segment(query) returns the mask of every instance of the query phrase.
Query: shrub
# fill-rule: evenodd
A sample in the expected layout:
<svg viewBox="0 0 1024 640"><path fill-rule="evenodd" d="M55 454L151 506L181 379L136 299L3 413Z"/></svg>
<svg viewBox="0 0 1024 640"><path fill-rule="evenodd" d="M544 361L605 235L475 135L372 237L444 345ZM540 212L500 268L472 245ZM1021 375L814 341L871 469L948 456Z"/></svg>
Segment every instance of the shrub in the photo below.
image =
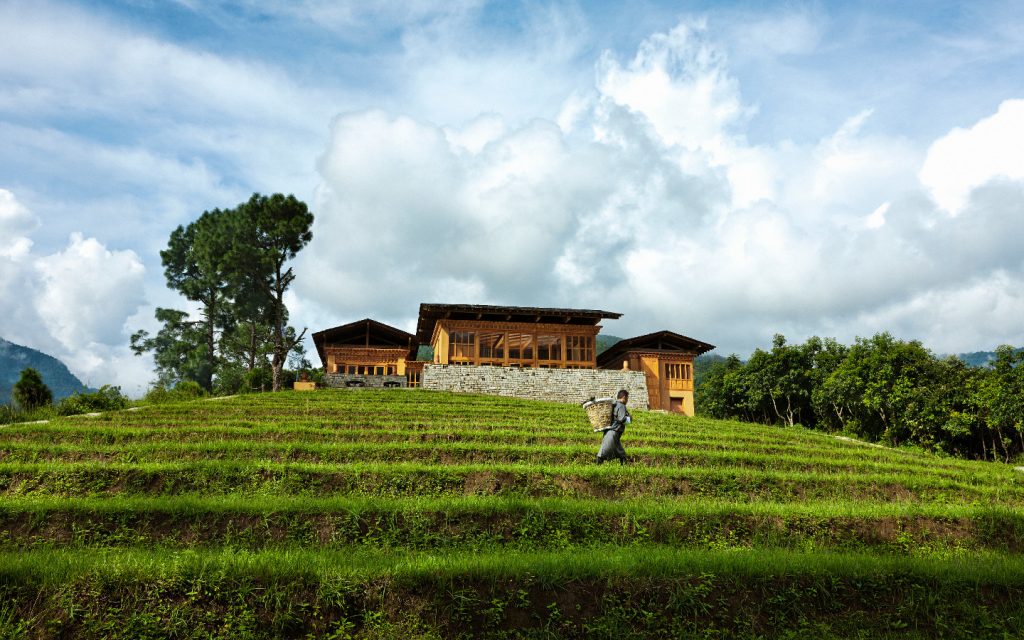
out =
<svg viewBox="0 0 1024 640"><path fill-rule="evenodd" d="M19 379L14 385L12 395L16 405L23 410L30 410L51 404L53 400L52 392L43 381L38 371L32 368L24 368Z"/></svg>
<svg viewBox="0 0 1024 640"><path fill-rule="evenodd" d="M251 392L270 391L273 387L273 377L270 368L255 368L245 374L240 392L244 393Z"/></svg>
<svg viewBox="0 0 1024 640"><path fill-rule="evenodd" d="M121 394L119 386L104 385L98 390L94 392L79 393L69 396L61 401L57 409L58 414L64 416L95 412L125 409L128 405L128 398Z"/></svg>
<svg viewBox="0 0 1024 640"><path fill-rule="evenodd" d="M173 388L169 389L162 386L157 386L150 389L143 398L147 403L157 404L193 400L207 395L199 383L191 380L184 380L176 384Z"/></svg>

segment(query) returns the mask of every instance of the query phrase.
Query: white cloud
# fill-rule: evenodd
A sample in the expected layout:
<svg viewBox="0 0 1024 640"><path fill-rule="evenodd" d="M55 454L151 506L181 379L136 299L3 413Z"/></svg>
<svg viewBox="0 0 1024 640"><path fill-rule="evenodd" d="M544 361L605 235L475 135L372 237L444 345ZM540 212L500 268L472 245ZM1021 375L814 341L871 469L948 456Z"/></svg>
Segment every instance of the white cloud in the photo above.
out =
<svg viewBox="0 0 1024 640"><path fill-rule="evenodd" d="M38 225L38 220L22 205L15 199L14 194L8 190L0 188L0 259L7 258L13 261L19 260L28 254L33 242L27 237Z"/></svg>
<svg viewBox="0 0 1024 640"><path fill-rule="evenodd" d="M856 111L815 144L748 144L743 131L753 112L742 103L738 84L729 74L725 56L698 22L647 38L629 64L604 54L592 92L567 95L558 123L538 119L518 128L491 114L452 128L377 111L339 116L320 167L322 179L314 241L302 259L298 293L332 323L372 315L408 326L418 300L598 307L627 314L605 330L622 336L666 327L741 351L764 345L777 330L797 339L825 331L845 340L887 329L909 338L926 337L943 350L971 350L987 335L1021 344L1018 288L1024 279L1024 260L1012 239L1024 236L1021 181L990 182L970 192L959 219L941 215L926 195L931 185L918 177L925 150L907 140L867 132L872 110ZM972 314L953 309L961 297L968 309L989 314L974 332L954 329Z"/></svg>
<svg viewBox="0 0 1024 640"><path fill-rule="evenodd" d="M132 251L111 251L95 238L85 238L79 233L73 233L65 250L55 254L38 258L35 263L41 287L35 298L36 309L50 333L68 349L72 350L97 343L110 346L124 343L124 320L133 314L142 303L142 282L145 269L137 255Z"/></svg>
<svg viewBox="0 0 1024 640"><path fill-rule="evenodd" d="M929 190L938 205L953 215L960 213L967 204L972 190L995 178L1024 179L1024 99L1005 100L994 115L983 119L970 128L957 128L932 144L920 172L920 180Z"/></svg>
<svg viewBox="0 0 1024 640"><path fill-rule="evenodd" d="M127 344L126 320L135 314L144 303L143 284L145 269L139 257L132 251L107 249L99 240L74 232L63 250L47 256L31 252L32 243L27 235L16 238L16 252L0 253L0 300L4 301L0 335L13 342L37 349L61 359L86 384L117 384L136 395L149 379L139 373L152 365L145 359L133 359ZM30 234L37 226L37 219L9 190L0 189L0 231L18 230Z"/></svg>

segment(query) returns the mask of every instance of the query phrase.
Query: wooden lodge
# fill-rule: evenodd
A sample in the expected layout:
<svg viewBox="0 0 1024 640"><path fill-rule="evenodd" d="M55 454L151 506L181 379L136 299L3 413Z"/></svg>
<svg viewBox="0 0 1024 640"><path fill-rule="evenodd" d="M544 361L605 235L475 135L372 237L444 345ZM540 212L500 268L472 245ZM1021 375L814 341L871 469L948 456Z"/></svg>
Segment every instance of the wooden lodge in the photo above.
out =
<svg viewBox="0 0 1024 640"><path fill-rule="evenodd" d="M713 345L669 331L661 331L620 341L599 355L596 351L596 339L603 319L618 319L622 314L599 310L480 305L423 303L420 307L416 333L412 334L370 319L366 319L314 333L312 337L327 375L333 376L335 383L360 386L369 381L387 386L420 386L424 366L432 363L417 360L419 345L430 345L433 350L432 364L439 365L483 366L560 369L601 369L642 371L646 380L650 408L694 415L693 361L695 357L713 349Z"/></svg>
<svg viewBox="0 0 1024 640"><path fill-rule="evenodd" d="M419 344L415 336L399 329L368 318L315 333L312 337L326 374L335 374L353 376L404 376L410 386L418 386L423 363L414 363Z"/></svg>
<svg viewBox="0 0 1024 640"><path fill-rule="evenodd" d="M625 369L642 371L646 376L650 408L682 413L690 416L694 416L694 390L693 361L696 356L712 350L715 346L669 331L660 331L654 333L623 340L612 345L598 357L598 366L608 369Z"/></svg>
<svg viewBox="0 0 1024 640"><path fill-rule="evenodd" d="M618 319L622 314L596 310L562 309L506 306L448 304L421 304L416 339L433 347L433 363L451 365L481 365L550 368L596 368L596 337L600 329L599 322L603 319Z"/></svg>

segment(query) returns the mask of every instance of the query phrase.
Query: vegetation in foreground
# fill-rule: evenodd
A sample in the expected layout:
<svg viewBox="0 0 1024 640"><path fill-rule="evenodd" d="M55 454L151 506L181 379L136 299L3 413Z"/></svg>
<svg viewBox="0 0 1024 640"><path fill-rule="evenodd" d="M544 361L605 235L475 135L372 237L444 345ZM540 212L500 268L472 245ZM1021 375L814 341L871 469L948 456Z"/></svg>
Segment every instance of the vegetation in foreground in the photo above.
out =
<svg viewBox="0 0 1024 640"><path fill-rule="evenodd" d="M1024 633L1024 510L1024 475L1009 467L849 442L804 429L637 412L625 442L633 464L598 467L591 462L597 443L578 407L416 390L327 390L183 401L0 427L0 637L297 637L578 638L682 637L1017 637Z"/></svg>

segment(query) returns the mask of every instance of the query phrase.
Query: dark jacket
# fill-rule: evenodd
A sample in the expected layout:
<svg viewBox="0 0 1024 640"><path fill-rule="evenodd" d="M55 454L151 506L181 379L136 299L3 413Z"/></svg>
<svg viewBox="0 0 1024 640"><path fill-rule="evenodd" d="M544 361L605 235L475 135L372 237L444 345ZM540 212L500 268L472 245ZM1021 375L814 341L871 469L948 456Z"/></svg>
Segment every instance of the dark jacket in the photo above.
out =
<svg viewBox="0 0 1024 640"><path fill-rule="evenodd" d="M612 424L608 427L620 434L624 433L626 426L626 420L630 415L625 404L616 399L612 409Z"/></svg>

